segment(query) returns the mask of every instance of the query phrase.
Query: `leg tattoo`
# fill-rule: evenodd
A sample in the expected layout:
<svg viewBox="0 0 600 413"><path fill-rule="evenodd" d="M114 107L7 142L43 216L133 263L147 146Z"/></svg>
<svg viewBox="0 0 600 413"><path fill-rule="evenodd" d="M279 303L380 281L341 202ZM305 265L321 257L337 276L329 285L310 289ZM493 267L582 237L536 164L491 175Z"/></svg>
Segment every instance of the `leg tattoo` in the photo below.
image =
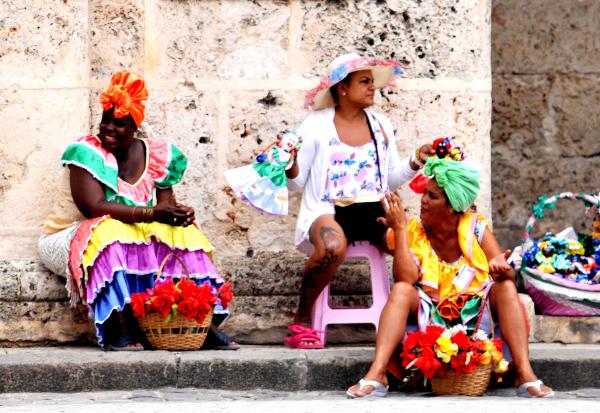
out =
<svg viewBox="0 0 600 413"><path fill-rule="evenodd" d="M331 265L338 261L338 255L334 252L340 248L341 244L338 231L331 227L325 226L320 229L319 235L325 246L325 256L318 260L315 264L308 268L303 279L303 288L316 288L318 279L322 275L326 273Z"/></svg>

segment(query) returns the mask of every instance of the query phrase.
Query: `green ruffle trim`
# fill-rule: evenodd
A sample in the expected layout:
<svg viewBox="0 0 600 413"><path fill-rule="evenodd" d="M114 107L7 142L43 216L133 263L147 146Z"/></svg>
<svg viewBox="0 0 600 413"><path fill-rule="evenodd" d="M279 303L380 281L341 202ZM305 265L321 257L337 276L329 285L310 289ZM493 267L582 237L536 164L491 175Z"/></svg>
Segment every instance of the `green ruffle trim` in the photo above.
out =
<svg viewBox="0 0 600 413"><path fill-rule="evenodd" d="M169 163L167 167L168 174L163 179L159 181L155 181L156 186L160 188L168 188L180 182L187 167L188 161L187 157L175 146L171 144L170 147L170 155L171 155Z"/></svg>
<svg viewBox="0 0 600 413"><path fill-rule="evenodd" d="M74 165L86 170L96 179L114 191L118 192L118 169L106 165L102 156L93 149L79 143L72 143L65 150L61 158L61 162L63 166L70 165Z"/></svg>

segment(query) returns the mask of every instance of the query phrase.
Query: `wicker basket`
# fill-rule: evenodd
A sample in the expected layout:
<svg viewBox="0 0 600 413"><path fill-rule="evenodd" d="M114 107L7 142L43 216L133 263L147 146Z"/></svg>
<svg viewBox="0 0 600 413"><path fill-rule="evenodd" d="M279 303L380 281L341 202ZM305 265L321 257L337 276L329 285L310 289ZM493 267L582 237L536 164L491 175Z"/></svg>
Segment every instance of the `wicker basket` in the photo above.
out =
<svg viewBox="0 0 600 413"><path fill-rule="evenodd" d="M161 350L199 350L203 344L205 340L212 321L213 311L211 309L202 323L192 320L187 320L183 315L179 314L172 316L168 322L158 313L152 313L145 316L144 318L138 319L140 326L153 348ZM189 277L189 271L181 258L171 252L164 258L159 270L157 273L157 277L161 274L166 262L171 256L178 260L186 272L186 277Z"/></svg>
<svg viewBox="0 0 600 413"><path fill-rule="evenodd" d="M480 396L486 392L490 381L492 365L482 365L469 374L462 374L457 378L452 370L443 378L431 378L432 392L438 395L455 395Z"/></svg>
<svg viewBox="0 0 600 413"><path fill-rule="evenodd" d="M139 320L140 325L152 347L163 350L199 350L204 342L206 338L212 319L213 311L211 310L207 315L203 323L199 324L194 320L188 320L180 314L175 316L167 323L163 317L157 313L148 314L145 318Z"/></svg>
<svg viewBox="0 0 600 413"><path fill-rule="evenodd" d="M600 284L594 285L587 285L563 279L523 265L519 273L527 293L532 297L537 309L541 314L569 316L600 316ZM540 207L547 208L562 199L578 200L593 205L600 209L600 199L591 195L566 192L550 196L540 203ZM532 241L531 232L536 220L543 219L543 215L539 218L532 214L526 224L522 249L524 255Z"/></svg>

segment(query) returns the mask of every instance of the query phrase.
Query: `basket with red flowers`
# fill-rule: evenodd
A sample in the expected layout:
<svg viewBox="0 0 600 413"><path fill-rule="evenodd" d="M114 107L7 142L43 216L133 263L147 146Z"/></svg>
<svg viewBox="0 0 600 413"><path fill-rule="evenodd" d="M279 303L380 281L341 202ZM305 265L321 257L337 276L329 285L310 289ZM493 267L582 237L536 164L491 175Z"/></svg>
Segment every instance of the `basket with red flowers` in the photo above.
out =
<svg viewBox="0 0 600 413"><path fill-rule="evenodd" d="M213 310L219 299L222 306L226 309L233 296L230 283L226 282L218 288L213 287L209 282L199 285L189 277L189 272L181 259L176 254L170 254L165 257L159 270L153 288L143 292L133 294L131 303L134 314L151 345L156 349L169 350L199 350L205 339L212 320ZM181 264L186 272L186 277L175 280L171 277L160 277L165 264L170 257L177 259Z"/></svg>
<svg viewBox="0 0 600 413"><path fill-rule="evenodd" d="M413 374L419 371L424 375L425 379L431 379L432 391L437 394L459 394L471 396L477 396L482 394L486 391L489 384L492 369L497 373L504 373L509 365L502 355L503 341L498 338L489 338L484 331L478 330L470 336L467 333L467 327L459 324L449 328L433 324L426 327L425 331L409 332L403 343L403 349L401 354L402 364L407 370Z"/></svg>

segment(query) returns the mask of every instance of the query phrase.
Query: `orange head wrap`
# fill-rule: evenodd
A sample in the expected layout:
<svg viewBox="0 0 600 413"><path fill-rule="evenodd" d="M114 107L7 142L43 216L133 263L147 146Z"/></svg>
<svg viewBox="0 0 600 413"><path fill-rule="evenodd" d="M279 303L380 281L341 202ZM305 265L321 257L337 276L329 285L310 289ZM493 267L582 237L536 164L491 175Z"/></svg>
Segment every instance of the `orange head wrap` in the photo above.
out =
<svg viewBox="0 0 600 413"><path fill-rule="evenodd" d="M143 78L136 74L126 71L122 71L113 74L109 87L100 94L100 102L104 111L114 107L114 114L115 118L121 118L130 114L138 128L144 118L145 105L141 102L149 97Z"/></svg>

